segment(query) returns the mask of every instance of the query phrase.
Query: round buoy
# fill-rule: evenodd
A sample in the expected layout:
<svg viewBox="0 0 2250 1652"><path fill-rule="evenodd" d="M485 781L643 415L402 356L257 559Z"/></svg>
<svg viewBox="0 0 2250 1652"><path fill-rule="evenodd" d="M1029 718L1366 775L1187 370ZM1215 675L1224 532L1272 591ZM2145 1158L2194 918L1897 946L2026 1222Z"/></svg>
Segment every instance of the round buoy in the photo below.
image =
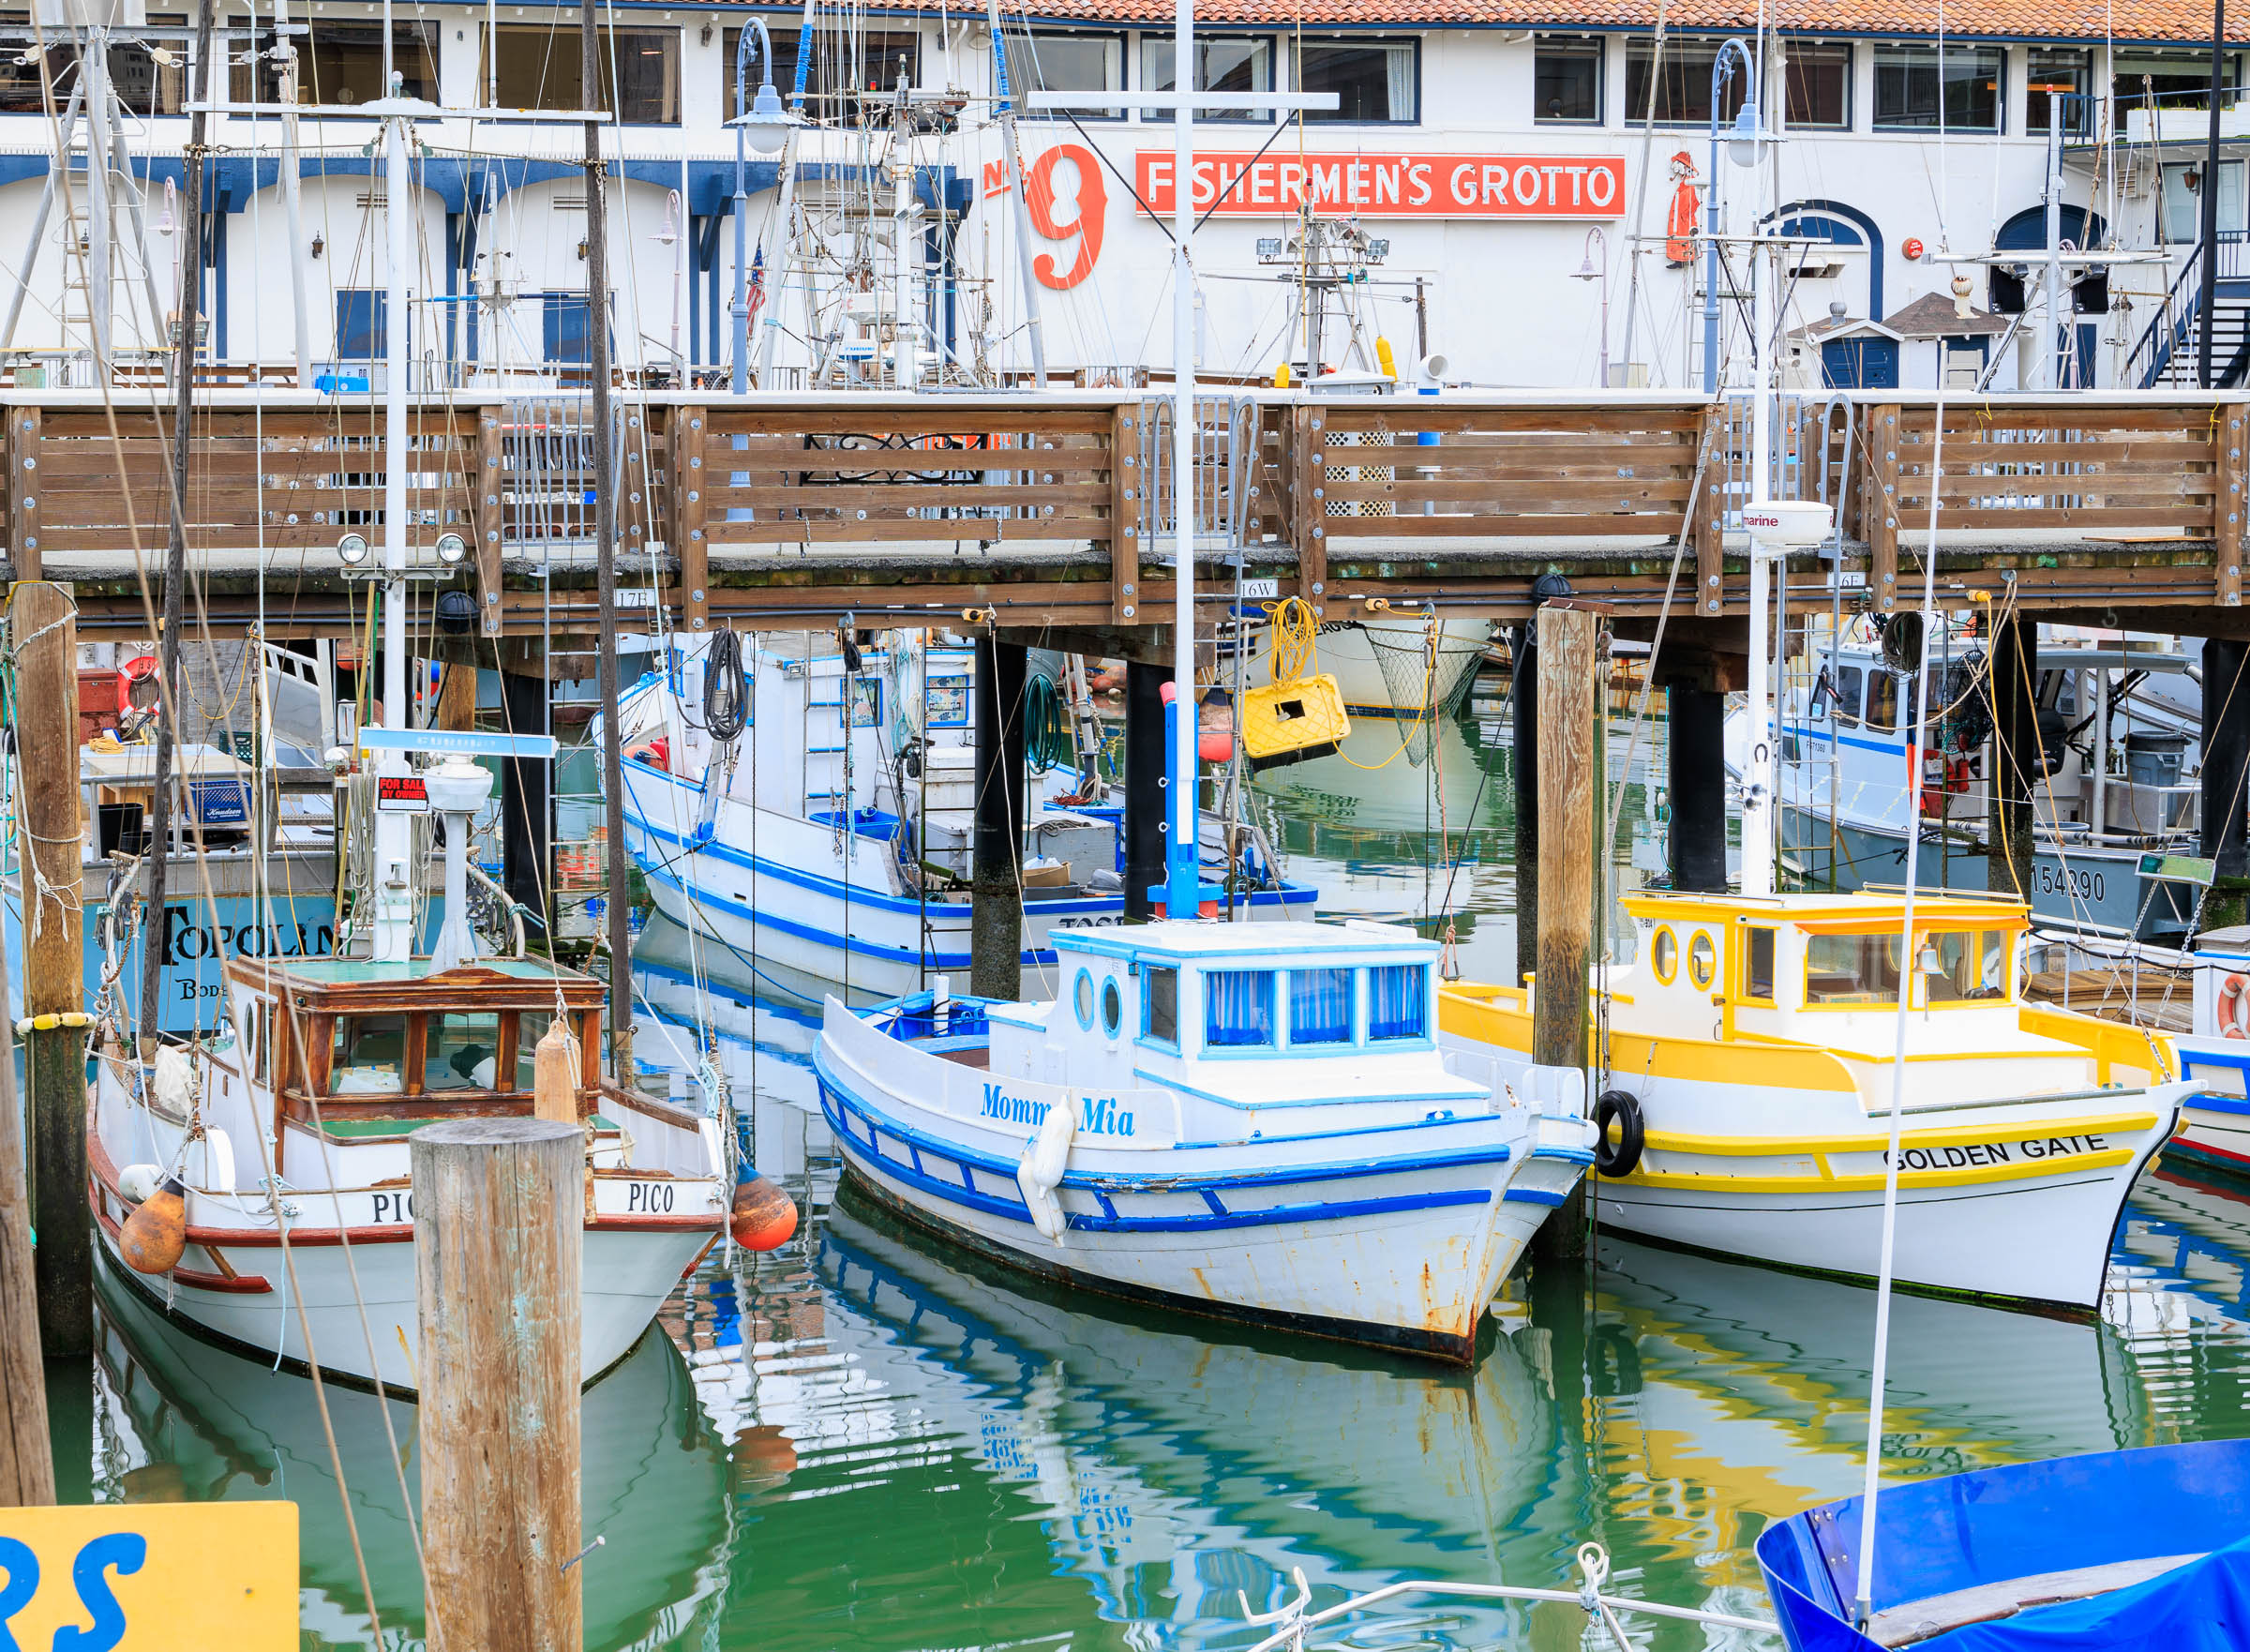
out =
<svg viewBox="0 0 2250 1652"><path fill-rule="evenodd" d="M1223 763L1231 760L1234 749L1234 735L1230 729L1206 729L1199 733L1198 749L1199 760L1208 763Z"/></svg>
<svg viewBox="0 0 2250 1652"><path fill-rule="evenodd" d="M184 1187L176 1178L166 1178L161 1186L128 1216L121 1229L120 1249L127 1265L142 1274L159 1275L171 1271L180 1260L186 1245Z"/></svg>
<svg viewBox="0 0 2250 1652"><path fill-rule="evenodd" d="M732 1197L729 1230L735 1243L752 1252L770 1252L785 1244L797 1229L798 1213L793 1201L778 1185L761 1176L748 1174L739 1180Z"/></svg>

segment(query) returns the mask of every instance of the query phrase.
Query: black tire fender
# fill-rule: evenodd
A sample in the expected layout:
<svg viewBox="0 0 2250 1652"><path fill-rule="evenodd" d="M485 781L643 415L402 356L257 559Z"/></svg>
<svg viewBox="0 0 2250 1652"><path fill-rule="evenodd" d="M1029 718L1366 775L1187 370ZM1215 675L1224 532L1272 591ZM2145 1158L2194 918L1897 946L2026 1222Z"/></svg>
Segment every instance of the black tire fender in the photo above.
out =
<svg viewBox="0 0 2250 1652"><path fill-rule="evenodd" d="M1645 1144L1645 1130L1640 1104L1632 1093L1613 1088L1600 1093L1594 1110L1596 1168L1604 1178L1620 1179L1630 1176L1640 1163ZM1613 1144L1610 1133L1612 1122L1618 1130Z"/></svg>

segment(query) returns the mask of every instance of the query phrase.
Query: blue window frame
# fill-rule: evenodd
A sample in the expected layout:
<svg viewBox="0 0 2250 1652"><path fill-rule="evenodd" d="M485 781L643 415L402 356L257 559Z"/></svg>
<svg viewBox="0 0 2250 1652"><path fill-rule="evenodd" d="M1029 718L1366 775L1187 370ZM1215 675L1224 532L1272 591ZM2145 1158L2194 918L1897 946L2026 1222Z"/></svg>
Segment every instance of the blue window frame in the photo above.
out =
<svg viewBox="0 0 2250 1652"><path fill-rule="evenodd" d="M1152 1041L1177 1047L1178 1041L1178 969L1172 967L1149 967L1143 970L1144 1035Z"/></svg>
<svg viewBox="0 0 2250 1652"><path fill-rule="evenodd" d="M387 357L387 292L372 289L341 289L335 292L336 340L335 353L339 359L375 361Z"/></svg>
<svg viewBox="0 0 2250 1652"><path fill-rule="evenodd" d="M1420 1039L1428 1036L1426 967L1417 965L1380 967L1370 969L1369 1040Z"/></svg>
<svg viewBox="0 0 2250 1652"><path fill-rule="evenodd" d="M1349 969L1296 969L1290 972L1289 1040L1294 1046L1349 1043L1352 1038L1355 971Z"/></svg>
<svg viewBox="0 0 2250 1652"><path fill-rule="evenodd" d="M1204 978L1208 1048L1271 1047L1276 1044L1274 972L1268 970L1205 970Z"/></svg>

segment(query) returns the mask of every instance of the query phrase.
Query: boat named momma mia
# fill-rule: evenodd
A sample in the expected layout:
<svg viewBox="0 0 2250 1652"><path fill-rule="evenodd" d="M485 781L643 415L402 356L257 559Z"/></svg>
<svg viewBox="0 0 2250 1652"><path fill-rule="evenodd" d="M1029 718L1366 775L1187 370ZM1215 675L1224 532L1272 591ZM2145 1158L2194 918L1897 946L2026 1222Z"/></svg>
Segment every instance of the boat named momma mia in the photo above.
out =
<svg viewBox="0 0 2250 1652"><path fill-rule="evenodd" d="M2112 1232L2134 1179L2163 1145L2195 1084L2175 1081L2163 1044L2138 1029L2020 999L2015 967L2026 912L2018 902L1923 896L1916 901L1913 968L1901 971L1902 893L1762 896L1642 894L1623 902L1638 932L1638 957L1610 977L1608 1083L1593 1111L1603 1135L1594 1183L1601 1224L1669 1243L1825 1274L1869 1279L1877 1275L1901 982L1908 991L1896 1274L1902 1287L2083 1310L2099 1304ZM1442 991L1439 1022L1447 1041L1493 1052L1509 1076L1530 1062L1532 988L1462 984Z"/></svg>
<svg viewBox="0 0 2250 1652"><path fill-rule="evenodd" d="M1435 945L1379 924L1161 924L1054 935L1063 996L1038 1005L950 997L942 986L854 1013L831 997L815 1058L824 1107L850 1176L883 1203L971 1249L1094 1290L1467 1361L1486 1303L1548 1212L1568 1194L1592 1154L1582 1098L1533 1103L1492 1080L1484 1058L1441 1052L1432 1033Z"/></svg>

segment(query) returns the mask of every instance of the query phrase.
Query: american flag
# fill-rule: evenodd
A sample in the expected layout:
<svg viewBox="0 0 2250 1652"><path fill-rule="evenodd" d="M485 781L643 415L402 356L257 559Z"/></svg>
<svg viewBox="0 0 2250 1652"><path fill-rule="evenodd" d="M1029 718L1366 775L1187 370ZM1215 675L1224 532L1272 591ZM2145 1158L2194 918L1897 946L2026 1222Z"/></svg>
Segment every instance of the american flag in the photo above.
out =
<svg viewBox="0 0 2250 1652"><path fill-rule="evenodd" d="M762 242L755 252L745 294L745 313L748 323L754 325L766 296Z"/></svg>

